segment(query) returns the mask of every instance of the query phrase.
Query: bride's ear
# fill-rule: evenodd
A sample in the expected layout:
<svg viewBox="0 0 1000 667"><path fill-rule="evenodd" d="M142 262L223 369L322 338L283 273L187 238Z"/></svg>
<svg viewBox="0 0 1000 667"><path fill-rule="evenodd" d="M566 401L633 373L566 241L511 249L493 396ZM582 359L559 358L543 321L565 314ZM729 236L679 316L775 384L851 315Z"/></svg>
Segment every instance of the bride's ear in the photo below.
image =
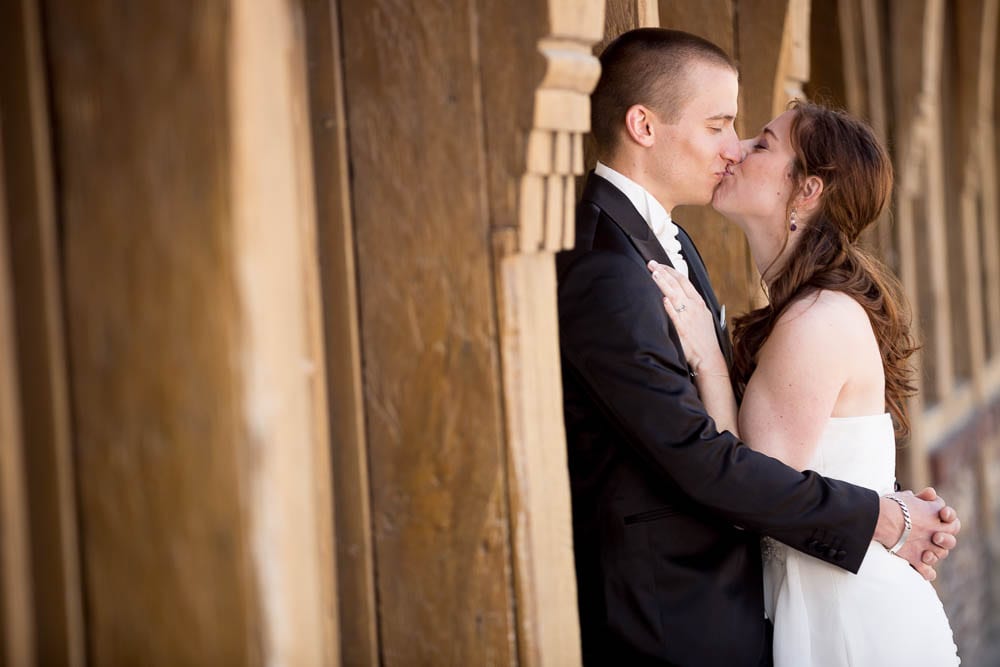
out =
<svg viewBox="0 0 1000 667"><path fill-rule="evenodd" d="M796 198L796 206L801 209L807 210L811 210L815 209L819 202L824 188L824 183L822 179L814 175L810 175L804 180L799 190L798 196Z"/></svg>

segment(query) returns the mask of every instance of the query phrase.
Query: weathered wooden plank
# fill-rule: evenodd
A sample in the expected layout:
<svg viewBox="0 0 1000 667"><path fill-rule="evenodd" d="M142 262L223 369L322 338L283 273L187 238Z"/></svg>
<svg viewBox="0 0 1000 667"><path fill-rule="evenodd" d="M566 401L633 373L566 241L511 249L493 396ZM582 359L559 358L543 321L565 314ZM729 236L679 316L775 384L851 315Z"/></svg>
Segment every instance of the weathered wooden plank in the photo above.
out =
<svg viewBox="0 0 1000 667"><path fill-rule="evenodd" d="M59 266L46 76L38 9L35 0L0 3L0 107L7 136L3 148L7 163L18 166L6 172L11 268L14 287L14 302L23 436L32 445L24 451L31 546L34 624L45 632L37 637L36 654L40 664L82 665L85 659L75 484L73 475L64 333L61 270Z"/></svg>
<svg viewBox="0 0 1000 667"><path fill-rule="evenodd" d="M701 36L723 48L730 56L735 57L734 29L734 16L735 8L733 0L660 0L658 13L661 27L682 30Z"/></svg>
<svg viewBox="0 0 1000 667"><path fill-rule="evenodd" d="M304 4L309 64L309 77L320 260L322 275L327 353L327 377L331 379L329 402L335 502L336 548L341 660L344 665L378 665L378 644L372 544L368 454L365 436L355 246L351 209L340 28L337 4L322 0L308 0Z"/></svg>
<svg viewBox="0 0 1000 667"><path fill-rule="evenodd" d="M783 112L792 99L804 98L803 83L808 81L810 63L809 50L810 4L809 0L789 0L785 18L779 66L776 76L774 97L771 116L775 117Z"/></svg>
<svg viewBox="0 0 1000 667"><path fill-rule="evenodd" d="M35 664L35 626L32 606L31 563L29 542L27 498L23 458L24 442L22 438L18 386L17 348L15 337L12 274L10 267L5 201L3 146L4 127L0 125L0 663L11 667Z"/></svg>
<svg viewBox="0 0 1000 667"><path fill-rule="evenodd" d="M994 77L983 85L993 85L992 120L984 130L984 140L987 152L992 145L994 152L993 164L987 164L985 168L989 170L983 176L987 186L987 196L984 202L984 243L984 253L987 272L987 285L1000 285L1000 133L996 129L1000 124L1000 84L998 86ZM1000 357L1000 293L994 290L990 295L987 305L989 327L988 346L991 359ZM995 64L993 72L1000 70L1000 35L994 33ZM987 69L981 73L986 76Z"/></svg>
<svg viewBox="0 0 1000 667"><path fill-rule="evenodd" d="M911 421L911 430L906 447L897 451L897 479L905 486L911 488L922 488L930 483L926 428L922 422L924 415L923 370L923 353L919 348L912 357L912 363L915 371L913 381L917 393L908 399L908 409ZM916 247L916 224L914 216L915 195L901 191L897 203L898 248L900 259L900 276L904 291L911 308L912 322L919 322L920 312L920 301L918 297Z"/></svg>
<svg viewBox="0 0 1000 667"><path fill-rule="evenodd" d="M302 22L297 5L279 0L234 3L233 8L231 71L233 167L232 192L237 288L243 308L242 344L246 357L242 368L244 425L248 439L243 471L249 509L249 537L260 605L260 637L265 662L294 665L338 664L339 652L336 633L337 613L326 386L316 241L316 219L308 117L309 107Z"/></svg>
<svg viewBox="0 0 1000 667"><path fill-rule="evenodd" d="M810 96L821 98L828 96L852 113L864 117L868 109L867 88L867 54L862 12L858 0L841 0L835 3L823 2L813 7L812 18L812 36L826 45L825 49L813 49L813 76L810 83ZM823 65L817 68L817 60ZM840 62L836 62L839 54Z"/></svg>
<svg viewBox="0 0 1000 667"><path fill-rule="evenodd" d="M746 134L756 134L773 116L775 100L779 93L776 89L781 62L789 0L752 0L740 2L736 16L737 34L735 38L738 47L737 56L741 68L740 109Z"/></svg>
<svg viewBox="0 0 1000 667"><path fill-rule="evenodd" d="M475 31L479 17L470 6L408 5L382 0L374 2L341 2L345 85L358 265L362 348L372 499L381 655L384 664L507 664L515 660L515 642L502 406L495 300L492 283L488 189L484 155L479 38Z"/></svg>
<svg viewBox="0 0 1000 667"><path fill-rule="evenodd" d="M593 46L593 52L600 55L608 43L624 32L641 27L657 27L661 25L661 21L659 13L659 3L652 0L607 0L604 15L604 27L603 38Z"/></svg>
<svg viewBox="0 0 1000 667"><path fill-rule="evenodd" d="M867 89L867 112L866 116L877 136L884 144L892 148L889 138L888 111L885 69L883 57L885 37L883 7L877 3L861 2L860 14L862 18L866 67ZM875 229L868 238L874 237L875 244L885 261L894 267L898 265L898 258L894 255L889 213L885 211L878 221Z"/></svg>
<svg viewBox="0 0 1000 667"><path fill-rule="evenodd" d="M229 5L185 1L145 6L145 11L107 12L93 4L49 2L44 6L59 168L72 403L76 443L84 582L89 656L97 664L247 664L260 652L252 611L257 605L240 480L243 395L237 370L243 362L239 333L242 308L238 295L231 223L228 77Z"/></svg>
<svg viewBox="0 0 1000 667"><path fill-rule="evenodd" d="M241 311L241 343L243 355L239 378L244 392L240 408L247 441L240 451L253 571L259 601L259 639L264 663L302 666L338 663L332 505L326 387L316 239L316 227L302 20L299 5L281 0L252 0L233 3L230 59L233 233L237 290Z"/></svg>
<svg viewBox="0 0 1000 667"><path fill-rule="evenodd" d="M47 7L63 201L73 397L79 441L78 458L91 652L96 662L157 664L279 662L314 665L332 658L329 592L323 572L333 572L324 533L331 524L322 479L328 472L317 300L304 79L294 17L283 2L218 4L176 3L146 7L143 11L108 13L92 6L53 4Z"/></svg>
<svg viewBox="0 0 1000 667"><path fill-rule="evenodd" d="M984 293L983 301L985 334L985 353L990 359L1000 355L1000 294L988 287L1000 285L1000 174L997 169L1000 158L1000 135L996 131L998 103L997 99L1000 94L995 75L997 64L1000 60L1000 49L997 44L1000 30L999 8L997 0L986 0L983 11L982 28L983 59L978 72L979 127L980 135L976 143L980 160L979 168L982 187L981 209L979 213L982 227L982 251L984 271L983 281ZM993 59L991 64L989 60L991 53Z"/></svg>
<svg viewBox="0 0 1000 667"><path fill-rule="evenodd" d="M896 105L894 109L896 187L898 195L895 220L898 237L898 270L911 309L913 322L919 325L928 307L920 298L920 284L926 259L918 254L918 210L922 216L925 209L926 143L922 135L920 114L925 103L922 94L925 76L923 54L928 47L924 38L926 2L905 2L901 0L889 4L888 21L894 99L913 100L910 104ZM928 430L924 425L925 404L929 403L924 378L929 362L933 364L936 358L925 348L916 352L913 358L917 394L909 400L912 430L907 447L898 451L898 477L903 485L919 488L931 482L927 452Z"/></svg>

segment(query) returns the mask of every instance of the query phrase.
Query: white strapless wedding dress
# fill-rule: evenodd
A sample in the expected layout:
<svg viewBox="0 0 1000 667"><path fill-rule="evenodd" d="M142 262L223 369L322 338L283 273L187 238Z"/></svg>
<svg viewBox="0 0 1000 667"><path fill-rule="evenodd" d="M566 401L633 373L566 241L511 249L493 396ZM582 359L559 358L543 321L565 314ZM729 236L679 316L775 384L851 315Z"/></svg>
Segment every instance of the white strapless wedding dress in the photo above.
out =
<svg viewBox="0 0 1000 667"><path fill-rule="evenodd" d="M872 542L857 576L766 538L762 544L764 555L765 610L774 623L774 667L834 667L951 666L959 663L952 632L937 593L904 559L890 554L882 545ZM810 468L824 475L873 489L882 495L895 490L895 439L889 414L873 416L830 419Z"/></svg>

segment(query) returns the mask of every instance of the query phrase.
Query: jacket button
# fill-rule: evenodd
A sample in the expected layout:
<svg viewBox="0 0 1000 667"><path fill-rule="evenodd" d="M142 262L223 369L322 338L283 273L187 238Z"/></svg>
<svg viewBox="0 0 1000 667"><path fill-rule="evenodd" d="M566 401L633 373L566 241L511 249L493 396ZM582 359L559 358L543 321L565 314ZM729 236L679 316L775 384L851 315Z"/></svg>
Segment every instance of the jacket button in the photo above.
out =
<svg viewBox="0 0 1000 667"><path fill-rule="evenodd" d="M806 545L808 550L815 552L819 551L819 544L816 539L812 539Z"/></svg>
<svg viewBox="0 0 1000 667"><path fill-rule="evenodd" d="M837 559L838 550L834 548L830 548L827 553L827 557L831 560L833 560Z"/></svg>
<svg viewBox="0 0 1000 667"><path fill-rule="evenodd" d="M834 558L835 561L839 562L844 560L846 556L846 551L842 550L838 550L835 555Z"/></svg>

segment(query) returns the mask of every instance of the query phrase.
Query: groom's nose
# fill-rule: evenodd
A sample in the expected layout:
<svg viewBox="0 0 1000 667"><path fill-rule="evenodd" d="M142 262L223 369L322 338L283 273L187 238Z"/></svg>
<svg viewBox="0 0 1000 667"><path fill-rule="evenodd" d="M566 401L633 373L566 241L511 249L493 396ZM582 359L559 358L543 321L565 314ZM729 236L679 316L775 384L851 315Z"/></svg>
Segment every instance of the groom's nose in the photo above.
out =
<svg viewBox="0 0 1000 667"><path fill-rule="evenodd" d="M729 162L740 162L743 156L743 152L737 135L734 129L730 129L720 156Z"/></svg>

